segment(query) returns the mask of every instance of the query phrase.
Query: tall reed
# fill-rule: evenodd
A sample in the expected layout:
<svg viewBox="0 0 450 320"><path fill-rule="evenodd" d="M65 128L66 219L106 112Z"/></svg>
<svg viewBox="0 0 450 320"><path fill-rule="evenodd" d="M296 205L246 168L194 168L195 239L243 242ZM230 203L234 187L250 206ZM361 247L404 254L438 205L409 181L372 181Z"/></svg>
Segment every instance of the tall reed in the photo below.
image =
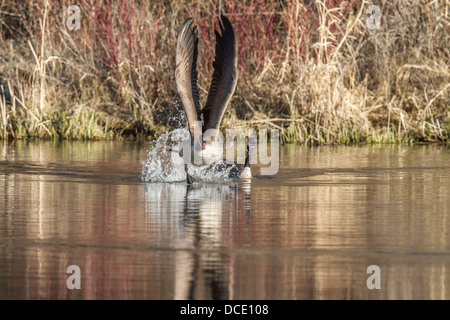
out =
<svg viewBox="0 0 450 320"><path fill-rule="evenodd" d="M370 3L365 1L257 0L214 2L204 0L175 2L142 0L118 1L101 0L79 1L81 28L72 30L67 27L69 0L27 0L22 2L0 1L0 84L9 91L0 95L1 118L0 138L62 138L67 139L146 138L173 125L170 118L182 109L177 96L173 77L176 34L185 18L194 17L199 30L199 88L203 105L211 77L214 54L214 30L220 14L225 14L233 24L239 43L239 80L237 89L223 122L223 127L278 128L285 142L313 143L394 142L449 141L450 125L449 89L450 77L449 5L446 0L412 2L407 0L375 2L381 13L381 28L373 30L366 25L372 14L366 12Z"/></svg>

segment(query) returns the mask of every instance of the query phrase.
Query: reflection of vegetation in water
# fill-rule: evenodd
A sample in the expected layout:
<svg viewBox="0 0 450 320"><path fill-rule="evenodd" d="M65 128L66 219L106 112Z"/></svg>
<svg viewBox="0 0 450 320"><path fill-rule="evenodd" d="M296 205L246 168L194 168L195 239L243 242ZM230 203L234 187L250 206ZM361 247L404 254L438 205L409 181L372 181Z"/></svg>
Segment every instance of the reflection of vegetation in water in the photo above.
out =
<svg viewBox="0 0 450 320"><path fill-rule="evenodd" d="M81 29L69 31L66 26L67 8L57 0L27 1L0 3L0 93L0 138L22 138L31 137L77 139L94 139L128 137L143 138L173 125L169 119L182 108L178 103L174 105L176 94L173 76L175 38L181 23L189 16L193 16L199 29L199 85L203 99L211 78L214 49L214 27L219 9L227 14L239 38L239 80L237 89L223 122L223 127L279 128L284 142L320 143L448 141L450 129L449 100L449 75L450 55L448 49L448 9L444 0L432 2L385 1L381 6L381 28L373 31L367 28L367 6L358 1L335 1L317 2L298 0L276 2L261 0L247 2L227 1L218 9L214 3L203 0L199 3L181 2L127 1L105 3L99 0L79 3L81 11Z"/></svg>

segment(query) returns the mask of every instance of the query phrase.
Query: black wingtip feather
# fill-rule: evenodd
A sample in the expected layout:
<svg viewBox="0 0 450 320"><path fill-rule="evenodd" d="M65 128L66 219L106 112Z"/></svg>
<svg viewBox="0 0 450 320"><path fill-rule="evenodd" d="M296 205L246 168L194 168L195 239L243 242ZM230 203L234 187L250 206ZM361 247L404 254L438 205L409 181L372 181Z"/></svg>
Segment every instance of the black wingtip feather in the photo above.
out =
<svg viewBox="0 0 450 320"><path fill-rule="evenodd" d="M219 20L220 33L215 29L216 42L215 55L213 66L214 70L206 104L202 111L205 124L203 128L205 130L212 128L216 128L220 125L221 119L235 88L237 79L237 45L231 23L226 17L222 15Z"/></svg>

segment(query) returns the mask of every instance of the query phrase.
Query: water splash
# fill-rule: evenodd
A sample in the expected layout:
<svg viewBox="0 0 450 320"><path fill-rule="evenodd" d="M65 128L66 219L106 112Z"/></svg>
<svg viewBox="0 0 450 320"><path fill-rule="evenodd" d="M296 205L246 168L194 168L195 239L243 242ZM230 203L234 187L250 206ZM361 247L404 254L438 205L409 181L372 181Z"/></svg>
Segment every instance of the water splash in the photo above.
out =
<svg viewBox="0 0 450 320"><path fill-rule="evenodd" d="M175 152L170 151L170 149L178 150L182 140L190 136L187 129L183 128L181 129L176 129L167 132L159 136L154 143L148 153L147 160L142 162L143 168L141 176L141 180L147 182L172 182L185 180L186 176L184 168L184 160Z"/></svg>
<svg viewBox="0 0 450 320"><path fill-rule="evenodd" d="M148 153L147 160L142 162L143 168L141 176L141 181L150 182L174 182L186 180L186 176L184 162L177 152L171 151L169 149L178 150L181 148L181 144L183 140L189 138L189 132L187 128L179 128L167 132L159 136ZM188 171L195 181L211 182L222 181L231 181L230 174L234 167L221 168L220 162L216 164L200 166L188 165Z"/></svg>

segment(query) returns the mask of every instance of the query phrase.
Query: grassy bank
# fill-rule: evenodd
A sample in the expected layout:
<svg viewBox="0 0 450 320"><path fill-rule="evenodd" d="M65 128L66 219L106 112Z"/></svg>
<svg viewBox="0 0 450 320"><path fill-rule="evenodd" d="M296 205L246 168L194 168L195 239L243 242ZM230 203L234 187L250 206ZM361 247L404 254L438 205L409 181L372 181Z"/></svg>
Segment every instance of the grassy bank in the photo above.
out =
<svg viewBox="0 0 450 320"><path fill-rule="evenodd" d="M181 105L176 93L174 78L174 50L177 33L185 18L194 17L199 28L199 85L201 103L205 103L212 72L211 67L214 54L214 29L218 13L225 13L233 25L239 39L239 80L237 89L223 122L223 127L277 128L284 142L314 143L393 142L448 142L450 135L450 44L449 29L450 11L448 1L373 1L381 10L381 29L368 29L367 20L374 17L365 12L370 3L359 1L312 1L303 0L267 1L263 0L222 2L200 1L83 1L29 0L20 2L5 0L0 5L0 139L44 138L73 139L148 138L177 124L173 117L180 114ZM69 30L65 22L73 12L66 11L71 3L80 6L81 29Z"/></svg>

